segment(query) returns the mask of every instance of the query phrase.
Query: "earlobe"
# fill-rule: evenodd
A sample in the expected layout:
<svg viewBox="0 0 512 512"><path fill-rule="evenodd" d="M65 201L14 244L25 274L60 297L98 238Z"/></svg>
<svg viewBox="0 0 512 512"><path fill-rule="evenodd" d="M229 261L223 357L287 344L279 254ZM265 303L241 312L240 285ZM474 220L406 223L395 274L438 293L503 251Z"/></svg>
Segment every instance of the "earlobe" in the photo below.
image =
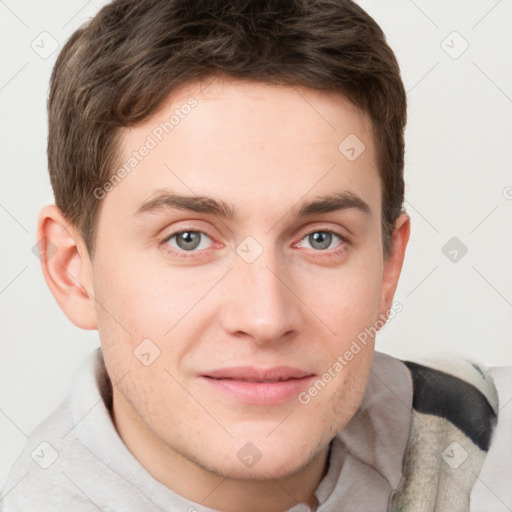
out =
<svg viewBox="0 0 512 512"><path fill-rule="evenodd" d="M388 258L384 261L384 266L379 313L387 317L390 310L402 268L410 232L410 219L408 215L404 213L398 217L393 231L390 252Z"/></svg>
<svg viewBox="0 0 512 512"><path fill-rule="evenodd" d="M66 315L74 324L83 329L97 329L94 302L94 294L91 263L83 240L77 231L63 216L59 208L55 205L46 205L41 211L38 218L37 235L40 261L45 280L50 290L60 307Z"/></svg>

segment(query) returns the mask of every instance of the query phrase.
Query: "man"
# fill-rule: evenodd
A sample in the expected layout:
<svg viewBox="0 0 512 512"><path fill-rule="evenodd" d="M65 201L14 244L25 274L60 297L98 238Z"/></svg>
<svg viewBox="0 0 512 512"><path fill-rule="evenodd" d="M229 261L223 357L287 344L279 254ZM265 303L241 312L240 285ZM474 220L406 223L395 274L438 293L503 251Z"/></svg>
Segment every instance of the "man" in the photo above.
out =
<svg viewBox="0 0 512 512"><path fill-rule="evenodd" d="M66 510L271 511L484 510L493 498L499 506L512 506L505 487L495 488L494 472L498 463L510 477L510 462L498 457L508 430L499 409L499 391L511 374L463 361L441 361L427 365L407 363L374 351L375 334L400 305L393 302L410 231L409 217L403 210L403 164L406 99L396 60L377 24L352 1L292 2L119 0L103 8L91 22L73 34L59 56L52 75L49 102L49 168L56 204L44 207L37 222L45 280L61 308L78 328L97 329L102 344L77 373L71 394L33 434L13 468L0 502L1 510Z"/></svg>

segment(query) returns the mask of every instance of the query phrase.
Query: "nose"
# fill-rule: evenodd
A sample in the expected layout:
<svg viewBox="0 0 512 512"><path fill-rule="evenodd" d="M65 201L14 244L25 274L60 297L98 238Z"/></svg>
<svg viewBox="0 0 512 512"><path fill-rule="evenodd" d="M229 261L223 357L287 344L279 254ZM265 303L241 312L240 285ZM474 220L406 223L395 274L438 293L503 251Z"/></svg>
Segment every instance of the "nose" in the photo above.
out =
<svg viewBox="0 0 512 512"><path fill-rule="evenodd" d="M238 336L248 336L262 346L290 336L300 330L303 321L301 303L294 288L292 277L284 264L279 265L277 258L268 251L264 252L255 262L249 263L238 257L233 269L230 273L227 294L228 298L224 305L222 312L222 324L227 333Z"/></svg>

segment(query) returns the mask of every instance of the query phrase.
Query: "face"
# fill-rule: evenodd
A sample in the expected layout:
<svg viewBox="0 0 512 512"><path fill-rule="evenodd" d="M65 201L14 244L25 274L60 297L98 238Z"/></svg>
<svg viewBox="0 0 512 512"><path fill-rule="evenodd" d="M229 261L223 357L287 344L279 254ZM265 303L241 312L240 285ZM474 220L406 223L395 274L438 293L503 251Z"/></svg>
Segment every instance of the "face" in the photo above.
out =
<svg viewBox="0 0 512 512"><path fill-rule="evenodd" d="M121 162L129 169L108 191L102 202L92 269L96 319L107 368L114 385L114 415L121 434L137 430L145 445L169 460L179 459L217 474L237 478L263 479L293 474L310 465L335 435L348 422L362 399L374 350L371 337L355 351L353 341L391 306L383 293L386 272L381 233L381 189L369 119L344 99L306 89L216 79L208 84L192 84L178 90L151 120L123 132ZM355 152L339 145L352 133L366 146L355 145ZM352 350L350 361L343 354Z"/></svg>

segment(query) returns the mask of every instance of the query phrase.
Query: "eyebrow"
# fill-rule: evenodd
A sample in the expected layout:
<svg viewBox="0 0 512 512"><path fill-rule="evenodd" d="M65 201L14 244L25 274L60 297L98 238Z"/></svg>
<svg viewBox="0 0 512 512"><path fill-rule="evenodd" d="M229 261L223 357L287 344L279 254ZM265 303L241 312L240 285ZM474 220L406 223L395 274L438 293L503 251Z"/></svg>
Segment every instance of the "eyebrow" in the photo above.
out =
<svg viewBox="0 0 512 512"><path fill-rule="evenodd" d="M157 194L140 204L133 216L137 217L149 213L153 213L167 209L176 209L215 215L228 219L236 218L236 208L221 200L217 200L206 196L192 196L176 194L166 191ZM317 214L354 209L371 216L371 210L368 204L357 195L349 191L345 191L321 196L307 202L301 202L295 215L298 219Z"/></svg>

